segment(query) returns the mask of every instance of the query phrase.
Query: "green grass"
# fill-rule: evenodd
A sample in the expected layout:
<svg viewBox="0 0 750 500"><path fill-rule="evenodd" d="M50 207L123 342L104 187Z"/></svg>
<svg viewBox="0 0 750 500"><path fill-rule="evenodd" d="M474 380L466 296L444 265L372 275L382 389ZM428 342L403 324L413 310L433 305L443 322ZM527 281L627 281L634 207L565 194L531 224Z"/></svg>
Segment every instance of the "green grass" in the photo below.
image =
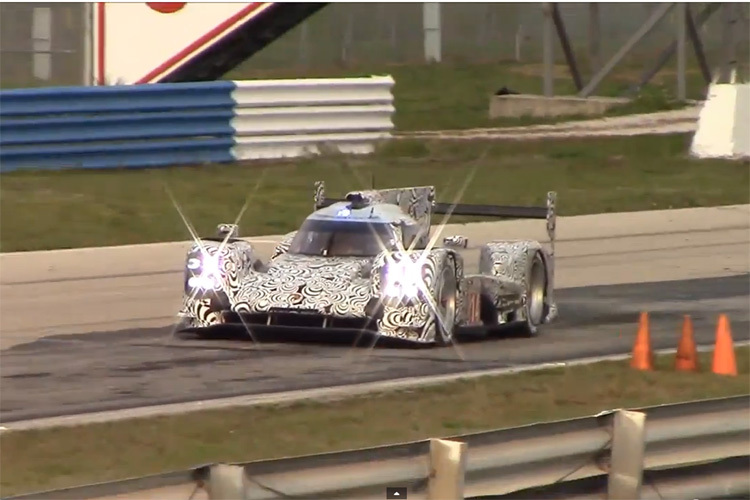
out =
<svg viewBox="0 0 750 500"><path fill-rule="evenodd" d="M336 156L216 166L185 167L147 170L24 172L3 174L0 186L0 248L3 252L187 240L189 235L164 188L168 187L200 234L213 233L216 223L233 221L249 195L250 203L239 225L243 235L281 234L295 229L312 208L313 181L326 180L331 197L349 190L369 187L373 173L378 188L435 184L439 201L452 201L465 179L475 172L462 199L466 203L541 204L548 190L557 190L561 215L750 203L748 164L721 160L699 161L688 158L689 136L676 135L543 141L392 141L375 155L359 157Z"/></svg>
<svg viewBox="0 0 750 500"><path fill-rule="evenodd" d="M518 125L558 121L562 118L541 118L521 117L517 119L506 118L490 120L488 114L490 96L503 86L528 94L542 94L542 80L543 68L541 64L523 64L512 62L457 63L392 65L340 68L265 70L253 69L249 62L230 73L226 78L233 79L366 76L391 74L396 82L393 90L396 107L394 122L398 130L433 130ZM668 110L682 106L674 99L675 75L666 68L656 76L652 82L641 91L636 100L620 109L613 109L607 115ZM641 66L620 67L603 82L596 95L607 96L620 96L640 76ZM574 95L576 91L566 66L558 64L554 70L556 95ZM687 75L688 99L702 99L706 85L697 69L691 67Z"/></svg>
<svg viewBox="0 0 750 500"><path fill-rule="evenodd" d="M0 435L2 477L0 483L3 495L8 495L124 478L186 468L209 462L247 461L387 444L587 415L614 408L628 408L716 397L748 394L747 378L750 367L750 347L736 348L739 377L726 377L704 372L710 365L710 354L701 355L702 373L679 373L672 370L674 355L656 357L655 372L638 372L629 368L627 362L609 362L447 383L438 387L371 395L327 403L299 403L288 406L270 406L221 410L65 428L13 432Z"/></svg>

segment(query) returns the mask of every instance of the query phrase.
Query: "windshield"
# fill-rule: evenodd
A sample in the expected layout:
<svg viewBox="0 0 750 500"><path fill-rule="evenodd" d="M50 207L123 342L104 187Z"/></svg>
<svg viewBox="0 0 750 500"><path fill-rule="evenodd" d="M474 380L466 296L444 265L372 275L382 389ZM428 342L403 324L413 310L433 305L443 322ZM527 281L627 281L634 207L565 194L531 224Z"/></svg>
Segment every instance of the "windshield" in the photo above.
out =
<svg viewBox="0 0 750 500"><path fill-rule="evenodd" d="M364 222L307 220L303 224L291 242L289 253L307 255L337 257L373 257L385 249L395 250L395 235L389 224Z"/></svg>

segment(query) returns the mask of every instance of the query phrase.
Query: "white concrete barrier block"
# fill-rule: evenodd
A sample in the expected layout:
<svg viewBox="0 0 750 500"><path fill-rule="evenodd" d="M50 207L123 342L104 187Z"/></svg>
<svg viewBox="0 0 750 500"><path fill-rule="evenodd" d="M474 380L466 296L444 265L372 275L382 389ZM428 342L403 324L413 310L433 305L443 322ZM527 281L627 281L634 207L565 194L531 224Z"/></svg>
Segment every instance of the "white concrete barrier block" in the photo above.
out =
<svg viewBox="0 0 750 500"><path fill-rule="evenodd" d="M690 151L692 155L698 158L750 158L750 83L738 84L711 84L709 88L708 96L699 115L698 128L693 138Z"/></svg>
<svg viewBox="0 0 750 500"><path fill-rule="evenodd" d="M734 143L737 156L745 158L750 157L750 83L737 85L737 95L734 134Z"/></svg>

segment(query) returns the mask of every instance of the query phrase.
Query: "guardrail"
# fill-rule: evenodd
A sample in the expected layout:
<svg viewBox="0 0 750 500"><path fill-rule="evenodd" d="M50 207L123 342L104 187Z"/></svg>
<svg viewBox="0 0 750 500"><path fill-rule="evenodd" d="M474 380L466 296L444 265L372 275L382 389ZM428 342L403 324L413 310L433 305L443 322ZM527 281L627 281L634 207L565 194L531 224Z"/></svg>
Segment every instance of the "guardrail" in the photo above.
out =
<svg viewBox="0 0 750 500"><path fill-rule="evenodd" d="M468 451L465 466L464 488L466 497L504 495L546 485L562 488L560 483L599 477L609 470L615 411L595 416L457 436L449 439L465 443ZM408 487L408 499L424 498L431 473L430 440L367 449L241 464L245 475L252 479L245 484L246 498L265 499L290 497L309 498L382 498L386 487ZM637 410L646 413L644 461L639 466L649 470L702 463L747 455L750 444L750 396L727 398L651 407ZM197 470L206 472L204 468L56 491L13 497L14 500L49 499L90 499L110 495L131 493L135 499L144 490L193 483ZM737 461L725 473L692 479L695 491L707 491L718 488L717 482L733 495L750 494L750 477L746 474L737 476ZM602 482L589 481L589 490Z"/></svg>
<svg viewBox="0 0 750 500"><path fill-rule="evenodd" d="M378 141L390 138L393 127L391 117L394 111L391 76L358 78L209 82L126 86L23 89L0 91L0 172L26 169L153 167L185 164L220 163L251 159L291 157L319 153L327 148L344 153L371 153Z"/></svg>
<svg viewBox="0 0 750 500"><path fill-rule="evenodd" d="M746 498L749 492L748 483L748 470L750 470L750 454L724 459L708 463L694 464L655 470L643 471L643 486L639 500L690 499L733 499ZM607 497L608 474L593 477L563 482L543 487L526 489L505 495L498 495L468 498L466 500L486 500L490 499L527 500L551 499L600 500Z"/></svg>

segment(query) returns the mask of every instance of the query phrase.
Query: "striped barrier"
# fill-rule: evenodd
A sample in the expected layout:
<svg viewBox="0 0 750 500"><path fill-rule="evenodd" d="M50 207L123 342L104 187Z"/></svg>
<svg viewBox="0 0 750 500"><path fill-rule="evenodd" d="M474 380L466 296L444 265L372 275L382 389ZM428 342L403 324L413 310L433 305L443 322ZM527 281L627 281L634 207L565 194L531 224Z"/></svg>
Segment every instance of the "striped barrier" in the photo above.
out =
<svg viewBox="0 0 750 500"><path fill-rule="evenodd" d="M250 81L237 82L233 95L236 102L235 115L231 123L236 135L232 155L241 160L268 158L291 157L320 153L323 145L340 152L352 154L365 154L373 152L375 143L390 138L393 127L392 116L394 112L392 89L394 82L391 76L363 78Z"/></svg>
<svg viewBox="0 0 750 500"><path fill-rule="evenodd" d="M393 79L388 77L252 81L227 81L129 86L22 89L0 92L0 172L30 169L153 167L184 164L223 163L249 159L295 157L325 151L324 144L341 153L371 153L378 141L390 138L393 127Z"/></svg>

